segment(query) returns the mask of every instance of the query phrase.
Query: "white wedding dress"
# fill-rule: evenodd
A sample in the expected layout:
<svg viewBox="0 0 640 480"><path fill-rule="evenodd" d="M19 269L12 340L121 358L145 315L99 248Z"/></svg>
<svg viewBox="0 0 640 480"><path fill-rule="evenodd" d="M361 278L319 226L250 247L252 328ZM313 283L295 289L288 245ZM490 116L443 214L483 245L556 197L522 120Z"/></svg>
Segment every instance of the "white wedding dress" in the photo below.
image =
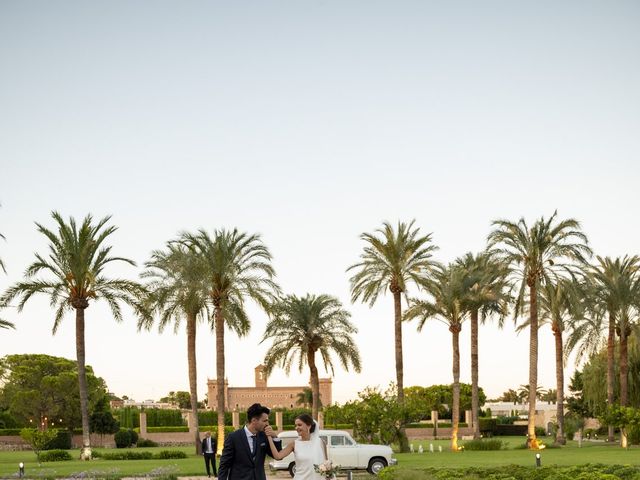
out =
<svg viewBox="0 0 640 480"><path fill-rule="evenodd" d="M319 429L316 423L316 431L311 434L310 440L306 441L299 439L295 440L294 452L296 468L294 480L325 480L323 476L316 472L313 465L321 465L325 460L325 455L323 443L319 436Z"/></svg>

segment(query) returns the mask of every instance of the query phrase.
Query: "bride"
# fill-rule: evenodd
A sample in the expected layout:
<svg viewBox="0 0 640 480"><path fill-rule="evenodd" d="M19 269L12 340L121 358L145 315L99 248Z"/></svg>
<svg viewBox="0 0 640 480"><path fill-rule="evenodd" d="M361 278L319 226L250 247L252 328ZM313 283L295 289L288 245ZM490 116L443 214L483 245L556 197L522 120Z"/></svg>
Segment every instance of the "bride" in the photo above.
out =
<svg viewBox="0 0 640 480"><path fill-rule="evenodd" d="M295 418L295 428L299 438L285 447L280 451L277 450L270 435L268 438L273 458L279 460L284 458L292 452L294 452L296 469L295 472L294 480L324 480L323 476L315 472L314 465L321 465L327 458L327 451L325 442L320 438L318 425L309 414L301 414Z"/></svg>

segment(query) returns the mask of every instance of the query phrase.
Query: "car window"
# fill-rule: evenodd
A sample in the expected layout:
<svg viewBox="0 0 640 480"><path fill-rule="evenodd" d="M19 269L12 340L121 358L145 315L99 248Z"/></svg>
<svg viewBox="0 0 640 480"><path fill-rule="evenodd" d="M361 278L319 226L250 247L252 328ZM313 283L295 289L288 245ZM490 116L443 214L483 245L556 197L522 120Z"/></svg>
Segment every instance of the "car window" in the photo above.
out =
<svg viewBox="0 0 640 480"><path fill-rule="evenodd" d="M322 435L321 437L320 435L320 439L326 444L327 444L327 437L326 435Z"/></svg>
<svg viewBox="0 0 640 480"><path fill-rule="evenodd" d="M331 436L331 446L343 446L345 443L345 437L343 436Z"/></svg>
<svg viewBox="0 0 640 480"><path fill-rule="evenodd" d="M344 437L345 445L353 445L356 443L353 440L347 437Z"/></svg>

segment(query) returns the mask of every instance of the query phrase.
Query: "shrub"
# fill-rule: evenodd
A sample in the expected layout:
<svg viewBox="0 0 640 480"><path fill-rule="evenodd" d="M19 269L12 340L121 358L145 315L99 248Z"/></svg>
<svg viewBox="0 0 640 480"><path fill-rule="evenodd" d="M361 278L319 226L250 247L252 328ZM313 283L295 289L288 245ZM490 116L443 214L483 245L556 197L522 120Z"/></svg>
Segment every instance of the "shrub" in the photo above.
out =
<svg viewBox="0 0 640 480"><path fill-rule="evenodd" d="M117 448L127 448L132 445L132 430L119 430L114 436L114 440Z"/></svg>
<svg viewBox="0 0 640 480"><path fill-rule="evenodd" d="M15 436L20 435L22 428L4 428L0 429L0 436Z"/></svg>
<svg viewBox="0 0 640 480"><path fill-rule="evenodd" d="M481 433L485 436L491 436L495 433L497 422L497 420L492 418L479 418L479 428Z"/></svg>
<svg viewBox="0 0 640 480"><path fill-rule="evenodd" d="M72 447L72 436L70 430L65 430L59 429L55 438L48 442L43 450L70 450Z"/></svg>
<svg viewBox="0 0 640 480"><path fill-rule="evenodd" d="M139 437L138 433L134 430L130 430L131 441L131 445L137 444Z"/></svg>
<svg viewBox="0 0 640 480"><path fill-rule="evenodd" d="M546 435L546 430L542 427L535 427L535 433L536 437L545 437Z"/></svg>
<svg viewBox="0 0 640 480"><path fill-rule="evenodd" d="M44 462L67 461L72 460L72 456L68 451L60 449L53 449L40 453L39 457L39 461Z"/></svg>
<svg viewBox="0 0 640 480"><path fill-rule="evenodd" d="M158 445L157 443L149 439L141 438L136 442L138 448L139 447L157 447Z"/></svg>
<svg viewBox="0 0 640 480"><path fill-rule="evenodd" d="M495 435L512 436L525 436L527 433L527 425L496 425L494 433Z"/></svg>
<svg viewBox="0 0 640 480"><path fill-rule="evenodd" d="M101 458L108 460L146 460L151 459L154 457L152 452L146 451L135 451L129 450L127 451L111 453L103 453Z"/></svg>
<svg viewBox="0 0 640 480"><path fill-rule="evenodd" d="M494 439L489 440L473 440L465 442L463 446L465 450L480 451L500 450L505 448L505 444L500 440Z"/></svg>
<svg viewBox="0 0 640 480"><path fill-rule="evenodd" d="M185 452L176 450L162 450L155 455L154 458L163 459L180 459L187 458L187 454Z"/></svg>

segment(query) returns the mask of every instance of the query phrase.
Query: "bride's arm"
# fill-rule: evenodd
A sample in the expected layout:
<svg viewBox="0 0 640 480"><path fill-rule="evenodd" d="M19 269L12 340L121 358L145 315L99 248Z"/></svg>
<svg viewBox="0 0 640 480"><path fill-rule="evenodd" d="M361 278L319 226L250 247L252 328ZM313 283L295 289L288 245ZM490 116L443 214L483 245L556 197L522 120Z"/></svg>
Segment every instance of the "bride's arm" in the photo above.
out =
<svg viewBox="0 0 640 480"><path fill-rule="evenodd" d="M295 442L292 442L284 448L282 450L278 451L271 436L267 435L267 437L271 451L272 457L277 460L280 460L284 458L288 455L294 450L294 446Z"/></svg>

